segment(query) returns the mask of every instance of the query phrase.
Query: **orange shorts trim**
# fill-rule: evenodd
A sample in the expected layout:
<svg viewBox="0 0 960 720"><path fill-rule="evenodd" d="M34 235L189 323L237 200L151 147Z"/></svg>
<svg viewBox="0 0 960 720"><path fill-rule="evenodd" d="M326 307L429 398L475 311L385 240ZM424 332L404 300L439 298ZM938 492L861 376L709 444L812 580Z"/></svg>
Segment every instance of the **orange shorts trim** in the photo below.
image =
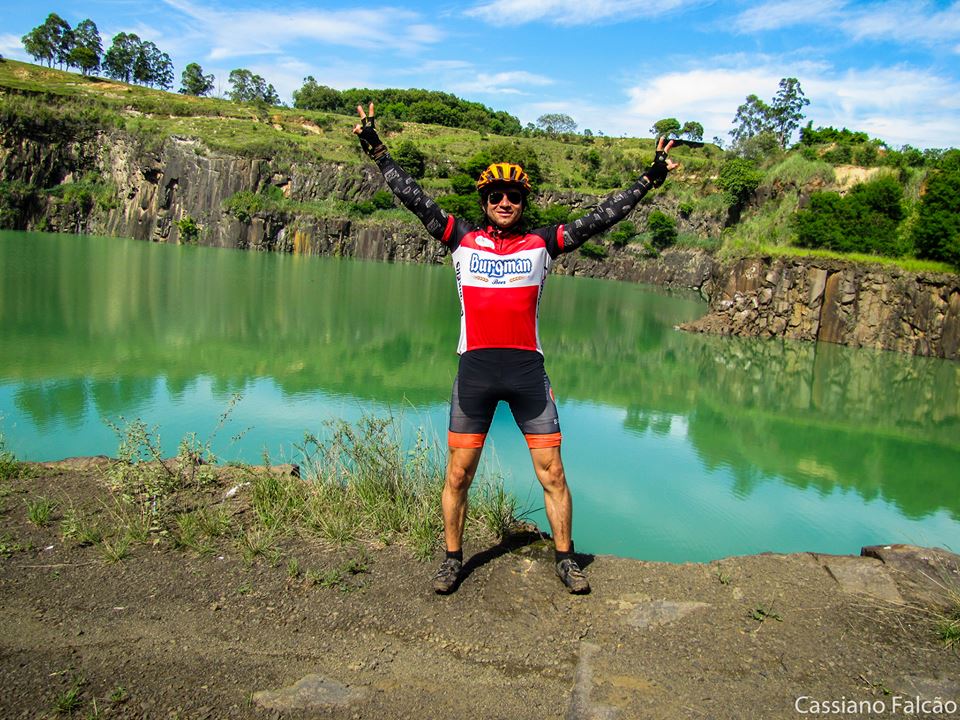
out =
<svg viewBox="0 0 960 720"><path fill-rule="evenodd" d="M548 434L526 434L525 438L530 449L560 447L562 440L562 434L559 432Z"/></svg>
<svg viewBox="0 0 960 720"><path fill-rule="evenodd" d="M452 448L461 448L478 449L484 446L486 435L485 433L460 433L448 431L448 445Z"/></svg>

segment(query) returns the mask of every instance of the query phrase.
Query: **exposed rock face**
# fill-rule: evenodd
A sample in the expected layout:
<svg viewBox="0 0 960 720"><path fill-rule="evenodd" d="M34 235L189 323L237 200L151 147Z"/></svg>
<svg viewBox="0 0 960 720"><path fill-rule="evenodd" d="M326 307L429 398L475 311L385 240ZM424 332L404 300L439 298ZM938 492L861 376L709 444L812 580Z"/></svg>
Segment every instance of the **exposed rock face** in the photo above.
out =
<svg viewBox="0 0 960 720"><path fill-rule="evenodd" d="M689 330L747 336L763 336L822 341L960 360L960 276L944 274L921 274L848 263L807 259L745 258L729 265L717 266L709 315L684 327Z"/></svg>

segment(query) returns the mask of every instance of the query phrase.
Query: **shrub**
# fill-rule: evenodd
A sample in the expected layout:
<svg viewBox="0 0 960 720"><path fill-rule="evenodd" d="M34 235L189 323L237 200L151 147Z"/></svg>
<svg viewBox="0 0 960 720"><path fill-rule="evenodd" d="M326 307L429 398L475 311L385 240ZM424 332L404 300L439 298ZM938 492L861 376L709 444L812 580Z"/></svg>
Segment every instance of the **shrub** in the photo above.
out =
<svg viewBox="0 0 960 720"><path fill-rule="evenodd" d="M677 234L676 222L673 218L658 210L653 210L648 217L647 226L651 236L651 243L656 250L661 250L672 245L676 242Z"/></svg>
<svg viewBox="0 0 960 720"><path fill-rule="evenodd" d="M441 208L459 218L478 225L483 224L483 214L476 196L469 196L448 194L439 197L436 201Z"/></svg>
<svg viewBox="0 0 960 720"><path fill-rule="evenodd" d="M177 222L180 239L182 243L195 244L199 241L200 228L192 217L188 215Z"/></svg>
<svg viewBox="0 0 960 720"><path fill-rule="evenodd" d="M629 221L623 221L618 224L614 230L610 231L608 237L615 246L622 247L626 245L637 236L637 229L635 224Z"/></svg>
<svg viewBox="0 0 960 720"><path fill-rule="evenodd" d="M377 209L389 209L394 207L394 197L391 191L383 190L379 190L374 193L371 199L373 206Z"/></svg>
<svg viewBox="0 0 960 720"><path fill-rule="evenodd" d="M451 179L451 188L455 194L466 196L476 193L476 180L468 174L462 173L454 175Z"/></svg>
<svg viewBox="0 0 960 720"><path fill-rule="evenodd" d="M580 247L580 251L586 256L590 258L601 260L605 259L607 256L607 250L603 246L588 240Z"/></svg>
<svg viewBox="0 0 960 720"><path fill-rule="evenodd" d="M395 161L414 178L421 179L424 177L426 168L426 155L412 142L407 140L400 143L392 155Z"/></svg>
<svg viewBox="0 0 960 720"><path fill-rule="evenodd" d="M727 160L720 169L717 185L726 193L730 204L741 204L746 201L759 185L763 178L762 172L758 170L754 163L748 159L735 157Z"/></svg>
<svg viewBox="0 0 960 720"><path fill-rule="evenodd" d="M932 172L927 181L925 191L921 198L916 221L913 227L912 237L918 257L949 262L960 269L960 163L958 166Z"/></svg>
<svg viewBox="0 0 960 720"><path fill-rule="evenodd" d="M367 216L375 212L377 208L371 200L366 200L364 201L355 202L350 205L349 211L351 215Z"/></svg>
<svg viewBox="0 0 960 720"><path fill-rule="evenodd" d="M858 184L845 198L834 192L812 193L809 207L796 213L793 220L798 245L811 248L821 248L843 252L862 252L890 256L902 256L906 249L898 242L897 228L904 215L902 206L903 190L892 177L882 177L867 183Z"/></svg>

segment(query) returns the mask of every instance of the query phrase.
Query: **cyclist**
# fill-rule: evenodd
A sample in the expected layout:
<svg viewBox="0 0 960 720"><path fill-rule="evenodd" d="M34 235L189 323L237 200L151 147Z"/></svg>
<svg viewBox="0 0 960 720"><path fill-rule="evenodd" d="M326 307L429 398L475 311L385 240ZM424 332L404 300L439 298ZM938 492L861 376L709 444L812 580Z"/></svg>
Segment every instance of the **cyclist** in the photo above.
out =
<svg viewBox="0 0 960 720"><path fill-rule="evenodd" d="M652 187L659 187L676 164L666 156L674 143L659 139L654 161L631 187L607 197L595 211L570 223L527 230L521 221L532 185L521 166L503 162L491 164L481 175L476 185L486 222L481 228L443 211L392 158L376 132L374 106L371 102L367 111L358 105L359 122L354 129L365 152L376 162L393 194L422 221L428 232L451 250L461 304L461 325L458 372L453 384L448 437L449 450L442 499L446 556L433 578L434 591L443 594L455 591L463 568L462 542L469 489L477 469L486 436L499 400L507 401L528 445L537 478L544 489L545 509L554 539L556 574L571 593L589 593L590 583L575 557L572 536L572 503L560 453L561 435L555 399L545 369L538 331L538 309L544 282L554 259L581 246L586 240L620 222Z"/></svg>

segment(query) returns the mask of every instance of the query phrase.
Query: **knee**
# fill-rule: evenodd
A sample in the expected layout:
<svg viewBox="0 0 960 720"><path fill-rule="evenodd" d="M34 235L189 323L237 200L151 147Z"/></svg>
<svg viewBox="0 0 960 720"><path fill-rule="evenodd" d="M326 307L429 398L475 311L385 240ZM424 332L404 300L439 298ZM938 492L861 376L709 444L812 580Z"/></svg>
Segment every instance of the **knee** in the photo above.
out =
<svg viewBox="0 0 960 720"><path fill-rule="evenodd" d="M549 464L543 468L540 474L541 481L545 489L549 491L561 491L565 489L567 485L563 466L561 462L555 462Z"/></svg>
<svg viewBox="0 0 960 720"><path fill-rule="evenodd" d="M474 473L468 468L458 465L452 464L447 467L445 480L447 487L456 492L466 492L469 488L472 482Z"/></svg>

